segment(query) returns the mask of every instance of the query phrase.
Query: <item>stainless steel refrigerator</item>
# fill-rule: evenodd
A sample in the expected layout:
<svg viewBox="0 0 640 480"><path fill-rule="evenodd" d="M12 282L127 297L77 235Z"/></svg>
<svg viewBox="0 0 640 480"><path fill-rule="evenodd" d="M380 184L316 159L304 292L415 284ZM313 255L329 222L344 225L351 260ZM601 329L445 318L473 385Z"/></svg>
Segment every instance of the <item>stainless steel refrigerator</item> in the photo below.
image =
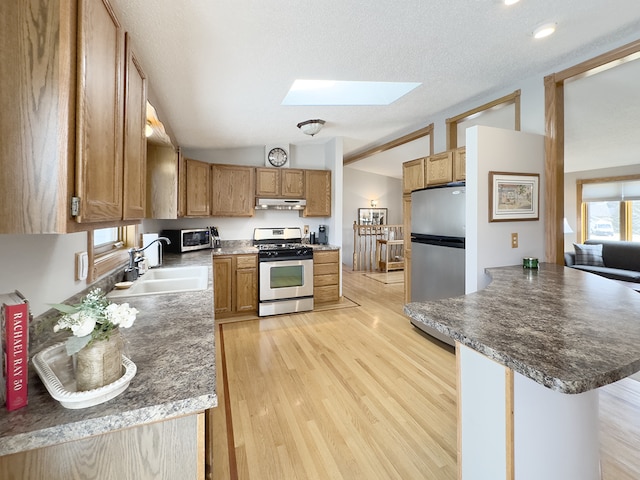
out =
<svg viewBox="0 0 640 480"><path fill-rule="evenodd" d="M411 212L411 302L427 301L463 295L465 291L465 207L466 199L464 183L459 183L412 192ZM430 335L453 346L453 341L448 337L421 323L412 320L413 324Z"/></svg>

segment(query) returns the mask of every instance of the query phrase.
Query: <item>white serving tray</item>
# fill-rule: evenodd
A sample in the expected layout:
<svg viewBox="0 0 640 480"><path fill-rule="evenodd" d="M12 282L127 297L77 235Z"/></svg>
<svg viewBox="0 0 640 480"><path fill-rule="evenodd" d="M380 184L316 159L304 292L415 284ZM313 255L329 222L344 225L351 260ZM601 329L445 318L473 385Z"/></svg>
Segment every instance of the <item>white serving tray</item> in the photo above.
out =
<svg viewBox="0 0 640 480"><path fill-rule="evenodd" d="M64 342L50 346L32 357L34 366L50 395L64 407L70 409L79 409L93 406L108 401L126 390L137 371L136 365L123 354L122 361L125 372L122 377L112 383L99 388L80 392L76 391L76 384L73 367L73 357L67 355Z"/></svg>

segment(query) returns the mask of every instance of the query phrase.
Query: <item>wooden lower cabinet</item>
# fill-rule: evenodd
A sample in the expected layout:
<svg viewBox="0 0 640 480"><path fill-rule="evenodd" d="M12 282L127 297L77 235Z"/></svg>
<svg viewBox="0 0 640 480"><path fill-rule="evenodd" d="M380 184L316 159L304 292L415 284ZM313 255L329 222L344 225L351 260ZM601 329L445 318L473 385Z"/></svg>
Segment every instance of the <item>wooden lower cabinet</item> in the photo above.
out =
<svg viewBox="0 0 640 480"><path fill-rule="evenodd" d="M338 249L329 251L314 251L314 305L336 302L340 300L340 257Z"/></svg>
<svg viewBox="0 0 640 480"><path fill-rule="evenodd" d="M205 480L204 412L102 434L83 439L0 457L0 479L56 480L81 479L116 479L161 480L192 479Z"/></svg>
<svg viewBox="0 0 640 480"><path fill-rule="evenodd" d="M247 254L245 255L235 255L215 256L213 262L213 271L214 309L216 317L221 318L237 314L256 313L258 306L258 285L257 254Z"/></svg>

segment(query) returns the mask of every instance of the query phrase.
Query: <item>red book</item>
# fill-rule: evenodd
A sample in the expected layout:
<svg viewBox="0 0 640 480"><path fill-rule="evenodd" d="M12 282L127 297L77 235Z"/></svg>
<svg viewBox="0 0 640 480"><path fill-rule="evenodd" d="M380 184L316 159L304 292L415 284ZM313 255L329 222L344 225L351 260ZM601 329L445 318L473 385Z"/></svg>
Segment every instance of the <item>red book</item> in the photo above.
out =
<svg viewBox="0 0 640 480"><path fill-rule="evenodd" d="M6 403L6 407L9 411L18 409L27 405L28 369L28 339L29 317L28 301L17 291L13 293L0 295L2 326L3 374L3 384L0 390L0 396Z"/></svg>

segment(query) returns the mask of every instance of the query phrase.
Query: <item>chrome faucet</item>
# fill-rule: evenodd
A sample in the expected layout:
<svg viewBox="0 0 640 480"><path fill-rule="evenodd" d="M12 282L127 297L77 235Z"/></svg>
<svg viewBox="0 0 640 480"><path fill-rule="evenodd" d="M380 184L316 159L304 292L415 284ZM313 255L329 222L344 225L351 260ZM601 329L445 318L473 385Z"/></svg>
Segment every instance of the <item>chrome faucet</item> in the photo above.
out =
<svg viewBox="0 0 640 480"><path fill-rule="evenodd" d="M146 246L142 248L135 248L133 247L128 249L129 259L128 265L125 269L125 281L135 281L139 276L139 269L138 264L142 259L142 257L138 257L138 255L155 243L158 242L162 246L161 241L165 241L168 245L171 243L170 239L166 237L159 237L151 242ZM162 260L162 253L160 256L160 265Z"/></svg>

